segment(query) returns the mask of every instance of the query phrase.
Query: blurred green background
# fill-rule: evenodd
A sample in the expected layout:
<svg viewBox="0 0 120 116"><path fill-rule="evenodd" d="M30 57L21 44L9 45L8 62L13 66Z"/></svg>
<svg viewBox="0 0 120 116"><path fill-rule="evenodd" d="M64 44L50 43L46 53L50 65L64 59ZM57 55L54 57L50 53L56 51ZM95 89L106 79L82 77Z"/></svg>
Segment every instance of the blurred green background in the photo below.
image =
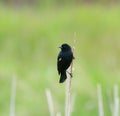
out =
<svg viewBox="0 0 120 116"><path fill-rule="evenodd" d="M76 34L75 54L74 67L75 69L73 73L71 93L76 93L76 99L72 116L98 116L97 89L97 84L100 83L102 87L103 92L104 108L106 116L111 116L110 108L109 97L113 100L113 86L116 84L120 84L120 42L120 6L118 2L114 0L108 1L99 0L95 1L93 0L87 1L80 0L73 1L63 0L59 1L53 0L52 1L46 0L33 0L28 0L24 1L20 0L1 0L0 3L0 116L8 116L9 114L10 100L12 77L16 76L17 78L16 98L15 105L15 112L16 116L49 116L49 112L45 92L46 88L50 89L54 100L55 112L61 112L64 116L65 98L65 83L61 84L58 83L59 78L56 67L57 56L59 51L58 47L63 43L67 43L73 46L74 31Z"/></svg>

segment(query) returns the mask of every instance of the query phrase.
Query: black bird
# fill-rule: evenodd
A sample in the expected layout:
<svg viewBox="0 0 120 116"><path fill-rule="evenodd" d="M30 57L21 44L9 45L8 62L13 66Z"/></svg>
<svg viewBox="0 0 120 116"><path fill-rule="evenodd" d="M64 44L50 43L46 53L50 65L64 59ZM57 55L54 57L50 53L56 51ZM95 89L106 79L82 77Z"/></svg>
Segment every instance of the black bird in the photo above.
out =
<svg viewBox="0 0 120 116"><path fill-rule="evenodd" d="M72 50L70 46L71 45L69 45L65 43L66 44L62 44L59 48L61 48L61 50L58 56L57 61L57 69L60 76L60 78L59 83L63 83L66 79L67 78L66 71L69 67L71 63L74 58Z"/></svg>

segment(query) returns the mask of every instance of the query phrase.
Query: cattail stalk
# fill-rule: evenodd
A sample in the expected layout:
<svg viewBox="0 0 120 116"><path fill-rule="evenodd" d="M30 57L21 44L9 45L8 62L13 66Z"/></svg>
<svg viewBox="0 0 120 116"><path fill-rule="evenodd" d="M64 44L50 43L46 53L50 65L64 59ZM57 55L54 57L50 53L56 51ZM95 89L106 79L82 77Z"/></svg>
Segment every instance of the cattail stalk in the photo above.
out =
<svg viewBox="0 0 120 116"><path fill-rule="evenodd" d="M104 112L103 103L102 94L101 85L99 83L97 86L98 101L98 106L99 116L104 116Z"/></svg>
<svg viewBox="0 0 120 116"><path fill-rule="evenodd" d="M71 79L73 78L71 77L73 72L73 60L70 67L69 67L68 71L70 74L67 73L67 77L69 78L67 79L67 85L66 85L66 105L65 105L65 116L70 116L71 115L70 90L71 90ZM74 33L74 39L73 42L75 44L76 41L76 32ZM72 49L74 55L74 46ZM71 74L71 75L70 75Z"/></svg>
<svg viewBox="0 0 120 116"><path fill-rule="evenodd" d="M118 90L118 86L116 84L114 87L114 103L113 112L113 116L119 116L119 103Z"/></svg>
<svg viewBox="0 0 120 116"><path fill-rule="evenodd" d="M13 77L12 80L11 95L10 102L10 116L15 116L15 104L16 90L16 77Z"/></svg>
<svg viewBox="0 0 120 116"><path fill-rule="evenodd" d="M51 93L49 89L46 89L46 95L49 109L50 115L51 116L55 116L54 108L53 103L52 97Z"/></svg>

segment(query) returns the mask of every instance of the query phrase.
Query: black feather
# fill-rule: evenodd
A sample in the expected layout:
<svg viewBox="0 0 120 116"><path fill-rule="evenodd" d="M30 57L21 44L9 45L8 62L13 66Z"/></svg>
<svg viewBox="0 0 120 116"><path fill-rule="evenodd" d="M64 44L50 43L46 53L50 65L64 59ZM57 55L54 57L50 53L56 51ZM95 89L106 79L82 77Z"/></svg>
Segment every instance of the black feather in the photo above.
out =
<svg viewBox="0 0 120 116"><path fill-rule="evenodd" d="M57 61L57 69L60 76L60 81L58 82L63 83L66 79L67 78L66 71L69 67L71 63L74 58L73 53L70 46L67 44L62 44L60 48L61 48L61 50L58 56Z"/></svg>

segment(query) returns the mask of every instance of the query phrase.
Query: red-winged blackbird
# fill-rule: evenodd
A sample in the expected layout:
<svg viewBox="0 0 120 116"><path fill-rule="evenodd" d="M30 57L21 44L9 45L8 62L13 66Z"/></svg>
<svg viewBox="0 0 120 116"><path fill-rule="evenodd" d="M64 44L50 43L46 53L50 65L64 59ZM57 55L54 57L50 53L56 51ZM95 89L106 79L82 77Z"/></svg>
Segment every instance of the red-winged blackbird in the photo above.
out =
<svg viewBox="0 0 120 116"><path fill-rule="evenodd" d="M74 58L73 53L70 46L69 45L65 43L66 44L62 44L59 48L61 48L61 50L58 56L57 61L57 66L58 72L60 76L60 78L59 83L63 83L66 79L67 78L66 71L70 65L72 61Z"/></svg>

